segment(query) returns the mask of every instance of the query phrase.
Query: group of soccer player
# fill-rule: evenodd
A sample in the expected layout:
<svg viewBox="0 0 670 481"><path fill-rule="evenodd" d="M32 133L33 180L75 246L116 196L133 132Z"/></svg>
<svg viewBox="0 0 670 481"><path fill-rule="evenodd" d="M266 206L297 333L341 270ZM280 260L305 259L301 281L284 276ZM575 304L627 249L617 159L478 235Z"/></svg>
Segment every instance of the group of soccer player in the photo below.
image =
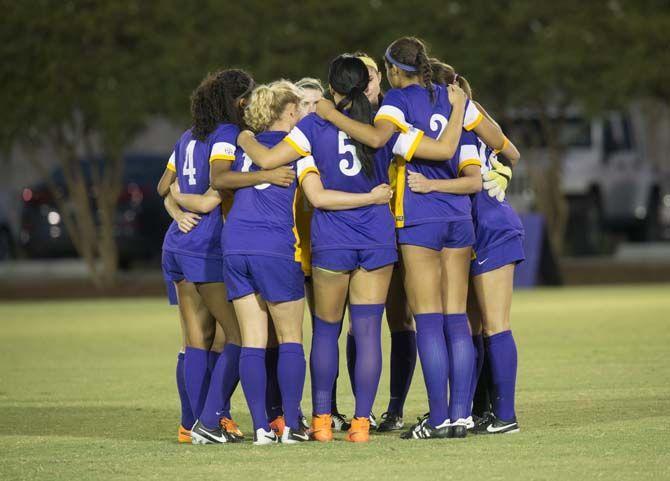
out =
<svg viewBox="0 0 670 481"><path fill-rule="evenodd" d="M463 438L469 433L510 433L519 431L514 405L517 353L509 323L515 265L524 259L522 224L504 197L519 152L473 96L467 81L450 66L428 56L425 45L415 37L402 37L391 43L384 54L385 74L392 89L381 93L382 72L372 56L361 53L339 55L329 64L327 101L319 81L308 77L294 84L284 79L260 86L243 70L227 69L208 75L191 95L192 125L178 140L157 188L174 220L165 235L162 264L172 303L179 305L184 345L177 362L177 381L182 409L178 440L195 444L220 444L244 439L231 413L230 398L240 382L253 420L254 445L333 440L333 430L346 431L346 441L367 443L371 432L401 431L404 439ZM350 420L337 409L338 348L345 312L350 313L345 355L355 402L355 414ZM429 412L406 430L402 411L418 355L422 365ZM381 327L384 310L391 333L390 402L378 423L372 411L382 368ZM311 424L302 414L301 403L306 373L302 326L306 300L311 315L312 341L309 361L312 391Z"/></svg>

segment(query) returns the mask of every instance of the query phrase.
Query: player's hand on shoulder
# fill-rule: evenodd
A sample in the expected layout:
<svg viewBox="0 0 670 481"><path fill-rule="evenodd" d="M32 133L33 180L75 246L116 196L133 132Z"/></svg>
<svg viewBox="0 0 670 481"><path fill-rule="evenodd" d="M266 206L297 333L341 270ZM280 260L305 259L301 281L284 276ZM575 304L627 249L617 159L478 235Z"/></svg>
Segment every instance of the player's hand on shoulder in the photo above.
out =
<svg viewBox="0 0 670 481"><path fill-rule="evenodd" d="M282 166L277 168L266 171L267 178L267 182L282 187L287 187L291 185L295 178L295 171L291 167L287 166Z"/></svg>
<svg viewBox="0 0 670 481"><path fill-rule="evenodd" d="M430 180L426 178L423 174L416 172L408 170L408 184L411 191L417 193L429 193L433 191L432 186Z"/></svg>
<svg viewBox="0 0 670 481"><path fill-rule="evenodd" d="M464 105L467 98L466 94L461 87L455 84L451 84L447 86L449 102L453 105L462 104Z"/></svg>
<svg viewBox="0 0 670 481"><path fill-rule="evenodd" d="M320 99L316 106L316 114L322 118L328 120L331 113L336 109L335 104L331 100L325 99Z"/></svg>
<svg viewBox="0 0 670 481"><path fill-rule="evenodd" d="M490 197L495 197L500 203L505 199L506 191L512 176L512 172L511 168L503 164L493 157L491 160L492 169L483 174L483 187L487 192Z"/></svg>
<svg viewBox="0 0 670 481"><path fill-rule="evenodd" d="M393 194L393 190L391 188L388 184L380 184L372 189L370 193L373 195L373 199L375 204L387 204L391 199Z"/></svg>
<svg viewBox="0 0 670 481"><path fill-rule="evenodd" d="M181 232L186 233L190 232L199 222L201 216L195 213L189 212L183 212L177 220L178 227Z"/></svg>

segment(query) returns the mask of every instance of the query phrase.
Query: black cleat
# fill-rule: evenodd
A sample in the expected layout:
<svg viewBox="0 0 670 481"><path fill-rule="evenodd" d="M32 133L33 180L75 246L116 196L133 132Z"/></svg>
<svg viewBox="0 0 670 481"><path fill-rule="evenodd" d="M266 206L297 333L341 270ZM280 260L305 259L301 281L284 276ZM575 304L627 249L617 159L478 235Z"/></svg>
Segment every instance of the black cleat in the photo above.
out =
<svg viewBox="0 0 670 481"><path fill-rule="evenodd" d="M307 431L309 431L310 427L310 425L304 415L300 415L300 419L299 421L301 426Z"/></svg>
<svg viewBox="0 0 670 481"><path fill-rule="evenodd" d="M507 434L516 433L520 431L518 423L515 416L512 420L507 421L499 419L492 414L487 420L487 422L482 422L474 427L472 431L475 434Z"/></svg>
<svg viewBox="0 0 670 481"><path fill-rule="evenodd" d="M373 412L371 411L369 416L370 426L370 430L376 430L378 427L377 419Z"/></svg>
<svg viewBox="0 0 670 481"><path fill-rule="evenodd" d="M351 425L347 419L346 415L342 414L338 412L333 412L331 415L332 419L331 426L334 431L348 431Z"/></svg>
<svg viewBox="0 0 670 481"><path fill-rule="evenodd" d="M220 444L238 442L235 438L224 430L219 426L212 429L206 428L198 419L191 430L191 436L192 444Z"/></svg>
<svg viewBox="0 0 670 481"><path fill-rule="evenodd" d="M428 422L429 416L425 415L418 419L418 423L414 425L407 431L401 434L401 439L442 439L450 437L450 424L449 420L445 420L443 423L436 427L431 426Z"/></svg>
<svg viewBox="0 0 670 481"><path fill-rule="evenodd" d="M303 426L301 426L296 430L291 429L290 427L286 426L280 440L281 443L286 444L294 444L309 441L309 431L305 430Z"/></svg>
<svg viewBox="0 0 670 481"><path fill-rule="evenodd" d="M394 413L384 412L381 417L381 421L378 426L377 431L380 432L388 432L400 430L404 427L403 417Z"/></svg>

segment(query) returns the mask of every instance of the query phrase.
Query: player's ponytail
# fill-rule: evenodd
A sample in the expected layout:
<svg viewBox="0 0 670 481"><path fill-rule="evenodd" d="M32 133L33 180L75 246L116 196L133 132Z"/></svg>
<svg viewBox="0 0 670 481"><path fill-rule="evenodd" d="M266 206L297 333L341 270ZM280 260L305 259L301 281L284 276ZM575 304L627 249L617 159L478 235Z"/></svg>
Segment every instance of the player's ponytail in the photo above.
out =
<svg viewBox="0 0 670 481"><path fill-rule="evenodd" d="M432 82L432 69L428 57L426 45L420 39L413 37L403 37L392 42L386 51L385 58L387 65L394 65L404 72L408 77L419 77L423 86L427 89L430 95L431 102L435 102L435 94Z"/></svg>
<svg viewBox="0 0 670 481"><path fill-rule="evenodd" d="M266 85L260 85L254 89L250 96L248 104L245 109L244 114L244 119L246 123L254 132L258 133L268 129L282 116L288 104L294 104L298 105L301 99L301 94L299 89L289 81L285 80L280 80Z"/></svg>
<svg viewBox="0 0 670 481"><path fill-rule="evenodd" d="M365 93L369 80L369 75L367 67L360 59L348 54L344 54L337 57L331 62L329 72L329 84L334 91L345 97L336 105L337 111L342 111L349 104L349 116L353 119L368 124L373 124L373 114L372 107ZM372 176L374 171L374 161L375 149L351 138L352 143L355 147L357 155L362 165L362 169L367 176Z"/></svg>
<svg viewBox="0 0 670 481"><path fill-rule="evenodd" d="M459 86L464 91L468 98L472 99L473 98L471 86L470 85L466 78L456 72L452 66L442 62L438 59L434 58L429 59L433 73L432 79L434 83L447 86L456 82Z"/></svg>
<svg viewBox="0 0 670 481"><path fill-rule="evenodd" d="M242 128L244 127L242 112L241 100L246 98L253 88L254 82L250 75L242 70L234 69L230 69L208 74L192 94L191 99L192 133L197 140L203 140L216 129L217 125L223 123L230 123Z"/></svg>

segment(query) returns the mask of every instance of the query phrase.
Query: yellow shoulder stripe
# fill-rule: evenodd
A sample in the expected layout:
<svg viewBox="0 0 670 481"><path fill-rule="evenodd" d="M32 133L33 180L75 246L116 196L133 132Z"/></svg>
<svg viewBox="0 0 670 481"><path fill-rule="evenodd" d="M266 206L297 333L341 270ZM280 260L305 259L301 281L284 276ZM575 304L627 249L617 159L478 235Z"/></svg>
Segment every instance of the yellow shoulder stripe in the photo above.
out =
<svg viewBox="0 0 670 481"><path fill-rule="evenodd" d="M211 163L218 160L234 161L236 156L232 156L224 154L218 154L210 157L209 162L210 163Z"/></svg>
<svg viewBox="0 0 670 481"><path fill-rule="evenodd" d="M407 157L406 159L409 163L413 157L416 150L424 135L424 131L420 130L419 130L416 137L407 154Z"/></svg>
<svg viewBox="0 0 670 481"><path fill-rule="evenodd" d="M463 169L466 167L473 165L480 166L482 165L480 159L476 159L472 158L474 159L468 159L459 163L458 174L460 176Z"/></svg>
<svg viewBox="0 0 670 481"><path fill-rule="evenodd" d="M166 165L166 169L172 171L172 172L176 172L176 168L173 164L169 163Z"/></svg>
<svg viewBox="0 0 670 481"><path fill-rule="evenodd" d="M289 144L297 153L304 157L305 157L310 155L310 153L303 150L294 140L287 136L283 140Z"/></svg>
<svg viewBox="0 0 670 481"><path fill-rule="evenodd" d="M475 120L469 124L468 124L464 126L465 130L470 131L477 127L481 122L483 119L483 114L480 112Z"/></svg>
<svg viewBox="0 0 670 481"><path fill-rule="evenodd" d="M314 174L320 175L320 174L319 170L315 167L308 167L301 173L299 177L298 182L300 184L302 183L307 174L312 173L316 173Z"/></svg>
<svg viewBox="0 0 670 481"><path fill-rule="evenodd" d="M394 124L400 131L404 133L408 132L409 128L394 117L390 115L384 114L378 114L374 119L375 124L378 120L386 120Z"/></svg>

